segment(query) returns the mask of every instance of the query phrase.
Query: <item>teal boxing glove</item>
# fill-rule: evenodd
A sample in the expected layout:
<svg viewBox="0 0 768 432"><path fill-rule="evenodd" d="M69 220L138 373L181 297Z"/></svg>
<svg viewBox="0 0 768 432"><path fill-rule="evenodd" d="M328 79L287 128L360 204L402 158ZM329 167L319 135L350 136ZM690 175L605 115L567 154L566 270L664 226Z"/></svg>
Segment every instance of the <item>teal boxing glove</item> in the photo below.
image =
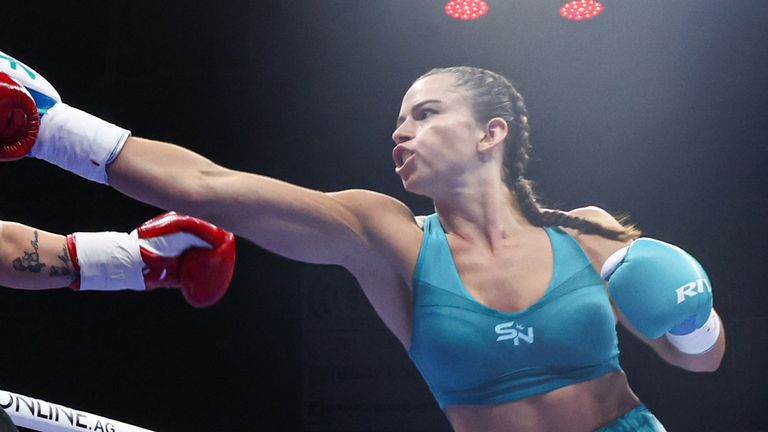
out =
<svg viewBox="0 0 768 432"><path fill-rule="evenodd" d="M0 86L0 115L9 112L5 117L16 119L11 128L0 131L0 135L3 139L0 149L0 160L11 160L26 156L42 159L94 181L108 183L106 166L116 158L131 132L63 103L58 93L48 81L32 69L7 54L0 52L0 76L6 84ZM22 125L24 116L18 114L19 109L25 111L26 117L31 119L34 115L30 111L36 109L40 121L28 121L26 127ZM22 126L30 130L17 132Z"/></svg>
<svg viewBox="0 0 768 432"><path fill-rule="evenodd" d="M615 304L633 327L649 339L656 339L666 334L669 341L683 352L690 354L704 353L713 347L719 333L719 319L713 309L712 287L708 277L701 265L690 255L680 248L670 244L649 238L640 238L616 252L607 259L601 270L601 277L607 281L610 294Z"/></svg>

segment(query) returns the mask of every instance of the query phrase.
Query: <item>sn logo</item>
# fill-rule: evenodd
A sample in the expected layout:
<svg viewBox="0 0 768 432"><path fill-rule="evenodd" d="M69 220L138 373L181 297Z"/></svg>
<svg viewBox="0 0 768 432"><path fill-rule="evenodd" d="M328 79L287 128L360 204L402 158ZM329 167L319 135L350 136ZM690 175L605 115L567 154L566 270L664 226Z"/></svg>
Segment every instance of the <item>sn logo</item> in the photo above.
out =
<svg viewBox="0 0 768 432"><path fill-rule="evenodd" d="M677 304L679 304L686 300L687 297L692 297L705 292L705 290L711 293L712 289L709 283L706 279L700 278L696 280L688 283L675 290L677 294Z"/></svg>
<svg viewBox="0 0 768 432"><path fill-rule="evenodd" d="M520 339L530 344L534 343L534 334L533 327L525 327L512 321L513 322L502 323L495 326L495 333L499 335L496 340L496 342L506 340L513 339L515 346L520 345ZM522 332L527 331L527 334Z"/></svg>

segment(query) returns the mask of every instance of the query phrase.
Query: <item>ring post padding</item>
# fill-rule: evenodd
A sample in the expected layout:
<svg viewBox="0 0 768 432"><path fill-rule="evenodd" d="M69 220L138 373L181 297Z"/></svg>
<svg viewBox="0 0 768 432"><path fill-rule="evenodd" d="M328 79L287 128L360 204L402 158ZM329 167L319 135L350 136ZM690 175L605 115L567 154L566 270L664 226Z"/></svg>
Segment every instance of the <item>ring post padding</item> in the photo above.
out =
<svg viewBox="0 0 768 432"><path fill-rule="evenodd" d="M153 432L149 430L107 418L27 396L14 393L4 390L0 390L0 405L12 419L15 425L43 432Z"/></svg>

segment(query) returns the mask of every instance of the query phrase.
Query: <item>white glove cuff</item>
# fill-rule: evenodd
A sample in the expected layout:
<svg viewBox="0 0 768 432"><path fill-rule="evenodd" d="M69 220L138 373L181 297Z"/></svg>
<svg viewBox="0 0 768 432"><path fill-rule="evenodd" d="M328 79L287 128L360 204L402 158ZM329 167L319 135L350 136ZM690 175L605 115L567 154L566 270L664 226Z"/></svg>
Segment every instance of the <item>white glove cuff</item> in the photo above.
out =
<svg viewBox="0 0 768 432"><path fill-rule="evenodd" d="M156 255L163 257L177 257L181 255L188 249L193 247L211 249L212 245L193 234L182 232L167 234L154 237L142 238L138 239L140 247ZM138 236L137 230L133 230L130 235Z"/></svg>
<svg viewBox="0 0 768 432"><path fill-rule="evenodd" d="M684 353L693 355L706 353L714 347L718 339L720 332L720 320L717 314L713 308L707 321L703 326L686 335L674 335L670 333L664 334L670 343L675 346L678 350Z"/></svg>
<svg viewBox="0 0 768 432"><path fill-rule="evenodd" d="M146 290L142 270L144 265L141 256L138 238L135 232L130 234L114 232L86 233L80 232L75 234L75 244L78 262L80 269L80 290L114 291L123 289Z"/></svg>
<svg viewBox="0 0 768 432"><path fill-rule="evenodd" d="M606 281L609 279L628 252L629 246L620 249L607 258L601 269L601 278Z"/></svg>
<svg viewBox="0 0 768 432"><path fill-rule="evenodd" d="M106 169L107 165L116 158L131 132L63 103L59 103L54 106L43 116L37 141L30 152L30 156L45 160L88 179L104 184L108 184Z"/></svg>

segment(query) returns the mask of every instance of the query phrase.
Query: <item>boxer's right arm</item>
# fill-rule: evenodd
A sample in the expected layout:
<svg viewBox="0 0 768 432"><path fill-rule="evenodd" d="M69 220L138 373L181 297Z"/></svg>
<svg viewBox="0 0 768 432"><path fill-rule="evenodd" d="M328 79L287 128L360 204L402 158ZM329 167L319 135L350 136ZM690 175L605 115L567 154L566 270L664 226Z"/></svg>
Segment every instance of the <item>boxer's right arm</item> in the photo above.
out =
<svg viewBox="0 0 768 432"><path fill-rule="evenodd" d="M130 137L120 154L107 170L110 185L135 199L164 208L170 208L208 220L273 252L299 261L322 264L355 265L356 260L371 258L370 251L387 242L387 226L392 227L392 238L399 223L409 223L415 227L412 214L402 203L389 197L369 191L349 191L342 193L325 193L305 188L264 176L227 169L191 151L175 145L134 137ZM366 213L372 210L376 215Z"/></svg>
<svg viewBox="0 0 768 432"><path fill-rule="evenodd" d="M34 157L43 159L91 180L110 184L122 192L146 203L204 218L283 256L307 262L366 268L380 261L374 250L383 249L390 252L401 236L401 223L415 226L411 212L394 199L370 192L359 192L343 194L325 194L262 176L225 169L195 153L175 145L131 137L128 131L63 103L54 88L32 69L7 55L0 52L0 72L7 74L22 88L8 87L6 93L20 97L34 97L40 117L39 134L32 147L22 147L15 140L16 128L8 128L6 142L0 142L8 160L17 156L19 146ZM14 112L21 106L14 104Z"/></svg>

